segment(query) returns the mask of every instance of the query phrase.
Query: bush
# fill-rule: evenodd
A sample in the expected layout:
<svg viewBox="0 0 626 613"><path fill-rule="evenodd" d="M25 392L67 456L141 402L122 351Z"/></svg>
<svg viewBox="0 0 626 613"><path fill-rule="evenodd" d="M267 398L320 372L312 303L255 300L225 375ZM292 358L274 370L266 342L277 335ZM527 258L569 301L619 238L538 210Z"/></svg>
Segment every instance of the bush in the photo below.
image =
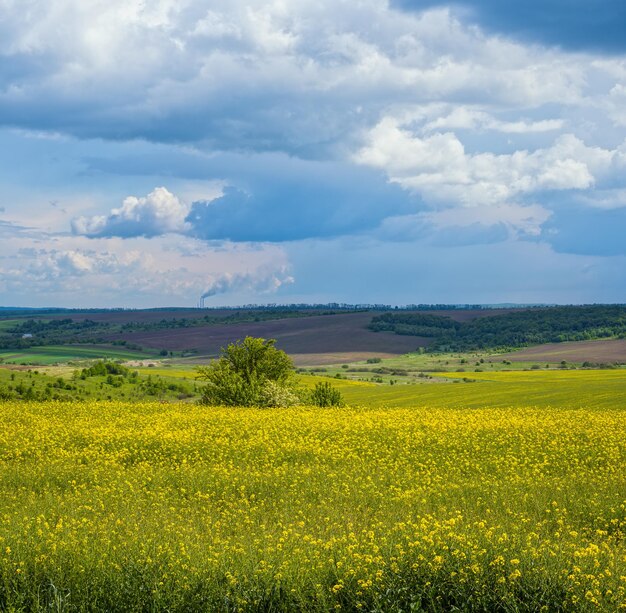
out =
<svg viewBox="0 0 626 613"><path fill-rule="evenodd" d="M80 378L84 380L86 377L99 376L118 375L126 378L130 373L130 369L120 364L110 361L105 361L101 360L94 363L91 367L83 369L80 374Z"/></svg>
<svg viewBox="0 0 626 613"><path fill-rule="evenodd" d="M311 403L316 406L322 407L341 406L345 405L340 391L335 388L328 382L318 382L315 386L311 394Z"/></svg>
<svg viewBox="0 0 626 613"><path fill-rule="evenodd" d="M275 340L269 339L247 337L242 341L238 341L229 345L223 350L220 358L208 366L197 368L197 377L207 382L201 393L201 403L216 406L253 406L266 407L291 406L298 403L298 396L292 376L294 364L286 353L274 347Z"/></svg>

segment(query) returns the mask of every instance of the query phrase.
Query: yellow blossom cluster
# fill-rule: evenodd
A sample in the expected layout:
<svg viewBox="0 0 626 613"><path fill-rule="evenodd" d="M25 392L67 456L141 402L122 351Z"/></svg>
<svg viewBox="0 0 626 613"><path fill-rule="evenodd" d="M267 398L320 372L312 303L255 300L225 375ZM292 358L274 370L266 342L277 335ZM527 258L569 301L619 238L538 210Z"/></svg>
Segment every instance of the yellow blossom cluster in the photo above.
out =
<svg viewBox="0 0 626 613"><path fill-rule="evenodd" d="M210 611L447 610L499 611L614 610L626 607L626 411L549 408L456 409L374 408L221 409L184 405L104 403L63 403L31 404L6 402L0 405L0 607L4 610Z"/></svg>

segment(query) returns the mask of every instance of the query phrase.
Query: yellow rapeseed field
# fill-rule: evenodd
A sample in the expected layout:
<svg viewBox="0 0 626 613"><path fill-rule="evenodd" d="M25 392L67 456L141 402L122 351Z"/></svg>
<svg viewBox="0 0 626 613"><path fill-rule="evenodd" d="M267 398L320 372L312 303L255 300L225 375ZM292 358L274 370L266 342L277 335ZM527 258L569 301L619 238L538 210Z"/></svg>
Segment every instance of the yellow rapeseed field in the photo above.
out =
<svg viewBox="0 0 626 613"><path fill-rule="evenodd" d="M6 402L0 405L0 609L4 611L358 611L447 611L451 610L500 611L618 610L626 607L626 410L535 408L464 409L364 408L254 410L159 404L87 403L30 404Z"/></svg>

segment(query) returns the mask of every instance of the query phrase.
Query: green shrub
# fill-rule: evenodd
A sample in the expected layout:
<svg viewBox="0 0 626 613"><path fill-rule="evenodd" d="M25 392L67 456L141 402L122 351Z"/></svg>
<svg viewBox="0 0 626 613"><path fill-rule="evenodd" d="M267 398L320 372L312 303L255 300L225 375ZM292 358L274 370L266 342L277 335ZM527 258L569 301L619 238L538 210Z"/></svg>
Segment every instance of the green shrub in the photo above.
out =
<svg viewBox="0 0 626 613"><path fill-rule="evenodd" d="M316 406L323 407L342 406L345 404L340 391L335 388L328 382L318 382L313 390L311 394L311 403Z"/></svg>

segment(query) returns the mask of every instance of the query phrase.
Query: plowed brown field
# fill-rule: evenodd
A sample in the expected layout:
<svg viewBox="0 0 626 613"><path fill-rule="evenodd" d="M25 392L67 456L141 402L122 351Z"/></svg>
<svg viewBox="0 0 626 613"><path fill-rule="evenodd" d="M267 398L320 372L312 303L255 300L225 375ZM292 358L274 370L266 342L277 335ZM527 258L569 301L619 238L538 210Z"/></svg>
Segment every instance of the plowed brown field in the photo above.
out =
<svg viewBox="0 0 626 613"><path fill-rule="evenodd" d="M626 362L626 339L601 340L557 343L546 344L528 348L502 355L498 357L512 361L533 361L550 363L563 361L574 362L582 362L586 361L600 363Z"/></svg>
<svg viewBox="0 0 626 613"><path fill-rule="evenodd" d="M251 336L276 339L278 347L291 355L297 365L320 365L360 360L372 357L392 357L413 351L428 344L430 339L419 337L372 332L366 328L377 311L352 313L348 312L331 315L319 315L254 322L216 324L186 328L143 330L107 336L107 340L124 340L149 348L172 351L195 351L198 355L216 356L221 348L236 340ZM206 316L225 316L234 314L233 310L195 310L185 311L181 310L165 311L127 311L91 314L77 317L119 323L132 321L143 322L157 322L164 319L198 318ZM491 310L481 309L477 310L460 310L428 311L432 314L448 316L458 321L466 321L479 317L508 312L507 309Z"/></svg>
<svg viewBox="0 0 626 613"><path fill-rule="evenodd" d="M304 317L269 321L214 325L188 328L141 331L112 336L111 340L122 338L145 347L175 351L195 350L200 354L215 355L230 342L249 336L277 339L277 346L291 355L298 364L311 363L318 364L359 359L376 355L382 357L407 353L427 344L428 339L384 333L375 333L366 328L373 314L371 312Z"/></svg>

